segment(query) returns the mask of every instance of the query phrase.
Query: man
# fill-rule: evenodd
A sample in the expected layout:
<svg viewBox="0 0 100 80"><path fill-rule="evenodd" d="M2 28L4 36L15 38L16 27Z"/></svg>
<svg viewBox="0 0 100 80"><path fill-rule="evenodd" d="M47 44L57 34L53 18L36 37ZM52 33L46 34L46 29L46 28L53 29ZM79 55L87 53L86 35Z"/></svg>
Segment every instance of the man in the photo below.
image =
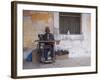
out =
<svg viewBox="0 0 100 80"><path fill-rule="evenodd" d="M49 41L45 43L44 50L44 55L45 61L49 61L48 60L49 55L53 61L54 53L54 41L53 43L54 39L54 36L51 32L50 34L50 30L49 27L46 27L45 30L44 39L43 37L44 41ZM50 43L50 41L51 41L51 42Z"/></svg>

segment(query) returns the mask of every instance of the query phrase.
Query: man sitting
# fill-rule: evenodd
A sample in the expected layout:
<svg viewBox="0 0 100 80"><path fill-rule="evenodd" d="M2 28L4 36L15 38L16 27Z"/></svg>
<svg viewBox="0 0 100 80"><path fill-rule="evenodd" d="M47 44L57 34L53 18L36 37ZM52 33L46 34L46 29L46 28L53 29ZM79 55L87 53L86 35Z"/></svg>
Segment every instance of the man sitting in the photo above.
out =
<svg viewBox="0 0 100 80"><path fill-rule="evenodd" d="M50 30L49 27L46 27L45 29L45 33L43 37L44 41L49 41L45 43L44 50L44 55L45 61L48 61L49 55L50 57L53 61L54 55L54 41L53 43L54 39L54 36L51 32L50 34ZM50 41L52 42L49 42Z"/></svg>

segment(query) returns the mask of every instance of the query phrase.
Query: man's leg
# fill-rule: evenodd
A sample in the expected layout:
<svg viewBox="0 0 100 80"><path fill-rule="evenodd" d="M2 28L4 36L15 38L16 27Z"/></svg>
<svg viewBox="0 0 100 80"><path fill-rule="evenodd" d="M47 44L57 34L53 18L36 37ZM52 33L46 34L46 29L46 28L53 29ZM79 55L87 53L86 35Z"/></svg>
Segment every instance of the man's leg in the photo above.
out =
<svg viewBox="0 0 100 80"><path fill-rule="evenodd" d="M48 60L48 48L44 48L44 56L45 60Z"/></svg>
<svg viewBox="0 0 100 80"><path fill-rule="evenodd" d="M54 48L52 47L50 47L51 54L50 55L52 59L55 57Z"/></svg>

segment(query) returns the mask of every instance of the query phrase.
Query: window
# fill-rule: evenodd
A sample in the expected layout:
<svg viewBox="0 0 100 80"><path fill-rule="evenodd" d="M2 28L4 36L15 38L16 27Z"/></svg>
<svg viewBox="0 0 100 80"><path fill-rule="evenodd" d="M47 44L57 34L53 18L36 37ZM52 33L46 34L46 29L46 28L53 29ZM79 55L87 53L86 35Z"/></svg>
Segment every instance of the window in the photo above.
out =
<svg viewBox="0 0 100 80"><path fill-rule="evenodd" d="M81 25L80 27L81 20L80 22L81 18L80 20L81 16L81 14L79 13L70 13L60 12L59 15L59 30L60 34L69 34L67 33L72 34L80 34L81 32Z"/></svg>

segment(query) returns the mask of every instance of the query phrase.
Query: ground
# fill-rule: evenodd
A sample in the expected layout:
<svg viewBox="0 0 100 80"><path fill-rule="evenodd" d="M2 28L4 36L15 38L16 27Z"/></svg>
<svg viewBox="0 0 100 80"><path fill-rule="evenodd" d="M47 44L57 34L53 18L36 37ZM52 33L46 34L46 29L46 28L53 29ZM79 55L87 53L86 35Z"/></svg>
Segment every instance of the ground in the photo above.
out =
<svg viewBox="0 0 100 80"><path fill-rule="evenodd" d="M24 63L23 68L26 69L30 69L43 68L57 68L61 67L59 68L64 67L75 67L86 66L90 66L91 64L91 60L89 56L85 57L68 57L65 59L55 59L57 60L53 63L49 64L35 63L24 61ZM63 58L63 57L62 56L62 58Z"/></svg>

